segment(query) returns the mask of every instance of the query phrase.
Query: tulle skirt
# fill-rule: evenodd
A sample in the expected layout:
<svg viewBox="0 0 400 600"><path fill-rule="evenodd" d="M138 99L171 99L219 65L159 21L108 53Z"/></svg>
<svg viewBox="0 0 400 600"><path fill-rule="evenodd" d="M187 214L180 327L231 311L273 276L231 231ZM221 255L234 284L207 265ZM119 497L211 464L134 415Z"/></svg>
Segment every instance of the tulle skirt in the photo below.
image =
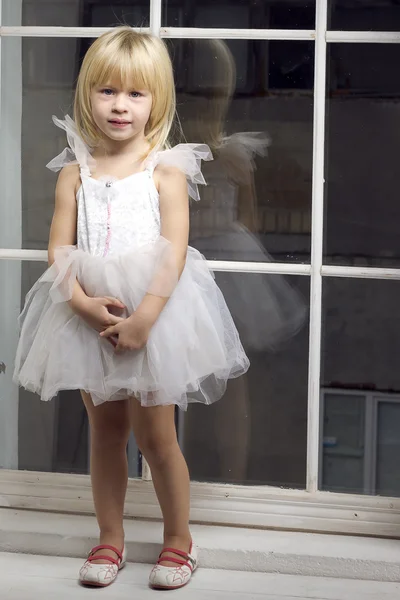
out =
<svg viewBox="0 0 400 600"><path fill-rule="evenodd" d="M21 334L16 356L14 381L29 390L38 393L42 400L51 400L60 390L79 389L89 392L95 405L108 401L135 396L143 406L174 404L185 410L189 401L209 404L219 399L225 392L227 380L244 374L249 367L249 361L244 351L236 328L223 296L212 275L203 256L193 248L188 248L186 265L180 279L168 290L166 259L169 242L161 237L158 242L117 255L98 257L71 246L58 249L54 263L36 283L27 295L24 309L20 317ZM126 307L126 316L135 311L147 291L171 296L151 331L145 349L116 354L112 345L74 313L68 304L76 278L89 296L112 296L122 301Z"/></svg>
<svg viewBox="0 0 400 600"><path fill-rule="evenodd" d="M287 278L279 274L229 273L223 273L218 278L218 283L225 297L229 299L229 308L239 332L241 340L249 351L278 351L292 338L299 333L306 321L308 312L305 300L299 292L290 285ZM232 222L229 229L217 235L195 239L191 242L200 251L217 260L245 261L265 263L274 261L256 237L238 222Z"/></svg>

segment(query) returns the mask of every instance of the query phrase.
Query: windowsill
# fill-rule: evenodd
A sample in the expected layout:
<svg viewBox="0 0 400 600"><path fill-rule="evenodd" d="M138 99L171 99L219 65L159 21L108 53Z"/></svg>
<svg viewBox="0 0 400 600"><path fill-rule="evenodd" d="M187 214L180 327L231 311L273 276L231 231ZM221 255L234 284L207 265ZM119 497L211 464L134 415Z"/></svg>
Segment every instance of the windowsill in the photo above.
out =
<svg viewBox="0 0 400 600"><path fill-rule="evenodd" d="M331 577L383 581L400 581L400 541L386 539L263 530L201 525L192 525L193 538L201 549L201 562L203 567L268 573L297 574L318 577ZM84 557L97 541L97 523L93 516L72 515L1 508L0 512L1 534L0 551L72 557ZM129 561L152 564L158 556L162 534L161 522L126 519L125 523L126 541Z"/></svg>

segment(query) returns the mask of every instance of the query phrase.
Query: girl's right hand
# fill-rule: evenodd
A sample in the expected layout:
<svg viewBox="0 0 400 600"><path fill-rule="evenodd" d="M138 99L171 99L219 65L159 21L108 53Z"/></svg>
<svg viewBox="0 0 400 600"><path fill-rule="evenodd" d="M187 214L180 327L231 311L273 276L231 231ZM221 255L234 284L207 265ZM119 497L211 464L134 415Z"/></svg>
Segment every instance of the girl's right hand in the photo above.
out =
<svg viewBox="0 0 400 600"><path fill-rule="evenodd" d="M126 308L124 304L116 298L108 297L86 297L84 301L73 305L72 307L75 313L83 319L87 324L98 332L102 332L110 326L115 325L124 320L122 317L114 314L110 310L114 309L114 312L121 312Z"/></svg>

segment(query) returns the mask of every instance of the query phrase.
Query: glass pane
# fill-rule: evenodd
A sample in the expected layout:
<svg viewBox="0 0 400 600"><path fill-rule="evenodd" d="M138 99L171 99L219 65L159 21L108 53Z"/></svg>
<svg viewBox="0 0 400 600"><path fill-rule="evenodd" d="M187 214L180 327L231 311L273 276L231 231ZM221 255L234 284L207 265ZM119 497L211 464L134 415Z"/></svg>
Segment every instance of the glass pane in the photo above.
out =
<svg viewBox="0 0 400 600"><path fill-rule="evenodd" d="M63 392L51 402L43 402L34 394L18 388L12 381L14 358L18 338L17 319L21 305L14 299L20 297L22 302L27 292L46 267L46 263L8 261L0 260L0 271L2 280L8 283L2 290L0 315L1 325L0 362L3 366L0 378L0 385L2 401L0 405L1 416L0 421L0 467L14 469L79 473L86 473L88 466L88 438L86 412L78 392Z"/></svg>
<svg viewBox="0 0 400 600"><path fill-rule="evenodd" d="M367 493L377 494L389 489L396 490L397 478L390 480L391 464L386 456L388 447L396 443L385 420L380 421L378 432L375 422L377 392L385 392L390 399L397 399L400 388L400 379L398 365L398 341L400 337L400 321L398 308L400 300L400 288L397 281L384 281L326 278L323 285L323 322L322 385L325 408L322 446L321 485L323 489L353 493ZM378 465L376 465L376 449L378 445ZM375 472L379 477L375 483Z"/></svg>
<svg viewBox="0 0 400 600"><path fill-rule="evenodd" d="M265 42L206 40L176 40L170 44L175 67L180 121L186 141L207 143L211 147L215 161L204 165L204 174L208 184L200 190L201 202L192 204L191 225L191 243L211 259L259 261L309 262L310 254L313 93L313 45L306 42ZM262 136L269 136L271 140L267 156L256 155L254 169L248 153L262 144Z"/></svg>
<svg viewBox="0 0 400 600"><path fill-rule="evenodd" d="M323 441L322 489L338 492L349 492L353 490L356 494L363 490L364 480L364 472L365 450L364 446L365 428L365 397L343 393L325 393L324 398L324 418Z"/></svg>
<svg viewBox="0 0 400 600"><path fill-rule="evenodd" d="M250 359L251 365L249 372L241 378L230 381L224 397L212 406L192 405L186 413L180 413L178 425L180 441L189 466L192 479L199 481L210 481L245 484L265 484L304 489L306 480L307 413L308 329L306 322L298 333L272 349L255 347L250 334L257 324L263 329L266 321L254 318L254 314L259 315L261 303L256 289L261 285L271 285L270 280L281 276L223 273L216 273L217 281L225 294L228 305L233 314ZM309 278L291 277L287 281L307 299L309 294ZM246 304L240 303L232 291L239 287L246 290ZM242 306L243 314L238 318Z"/></svg>
<svg viewBox="0 0 400 600"><path fill-rule="evenodd" d="M149 25L149 0L114 0L108 3L101 0L57 0L57 3L52 0L3 0L3 25L16 26L52 26L75 27L105 27L125 24L137 27Z"/></svg>
<svg viewBox="0 0 400 600"><path fill-rule="evenodd" d="M173 27L197 27L230 28L314 29L315 25L315 0L263 0L256 2L244 2L240 0L193 0L189 2L185 0L163 0L163 25Z"/></svg>
<svg viewBox="0 0 400 600"><path fill-rule="evenodd" d="M381 401L378 405L378 430L377 453L376 476L376 493L380 495L391 496L400 496L400 471L398 465L398 460L400 453L400 398L397 398L396 402L389 402Z"/></svg>
<svg viewBox="0 0 400 600"><path fill-rule="evenodd" d="M400 31L400 6L397 0L380 0L374 2L370 0L343 0L330 0L330 21L329 28L335 30L362 31Z"/></svg>
<svg viewBox="0 0 400 600"><path fill-rule="evenodd" d="M79 473L88 473L89 465L89 436L87 415L79 391L61 391L55 399L48 402L42 402L37 395L16 386L12 381L15 354L18 340L17 319L27 292L46 269L46 263L24 262L0 260L0 280L8 282L0 291L0 396L2 400L0 404L0 468L54 472ZM138 476L140 465L135 444L131 438L128 450L130 477ZM16 302L15 298L20 298L22 302Z"/></svg>
<svg viewBox="0 0 400 600"><path fill-rule="evenodd" d="M61 116L71 112L73 83L77 76L77 60L82 42L78 39L28 38L4 38L2 42L2 114L0 134L0 151L2 158L0 171L4 188L0 208L0 222L14 225L2 231L0 223L1 243L2 247L46 249L54 204L54 195L57 176L44 166L67 145L62 131L54 126L51 119L52 113Z"/></svg>
<svg viewBox="0 0 400 600"><path fill-rule="evenodd" d="M187 141L207 142L214 152L215 161L206 165L204 171L209 186L202 189L202 201L192 205L192 242L210 258L260 261L309 262L310 254L313 94L313 46L307 43L234 41L227 43L216 40L180 40L170 45L176 72L179 114ZM4 38L3 43L1 151L4 157L4 201L1 208L5 223L13 221L14 227L7 227L3 247L46 249L54 202L55 174L45 168L46 163L66 146L65 135L51 121L51 114L62 116L71 112L74 85L78 72L78 65L90 42L86 39L23 38ZM258 144L257 131L272 139L267 156L257 156L253 173L249 152ZM16 56L23 58L23 70L16 69Z"/></svg>
<svg viewBox="0 0 400 600"><path fill-rule="evenodd" d="M397 224L400 218L400 204L398 200L398 157L400 150L400 139L398 133L398 99L400 92L400 79L393 76L400 61L400 45L376 44L330 44L329 49L329 94L327 118L326 213L325 261L329 264L399 267L400 263L400 241Z"/></svg>

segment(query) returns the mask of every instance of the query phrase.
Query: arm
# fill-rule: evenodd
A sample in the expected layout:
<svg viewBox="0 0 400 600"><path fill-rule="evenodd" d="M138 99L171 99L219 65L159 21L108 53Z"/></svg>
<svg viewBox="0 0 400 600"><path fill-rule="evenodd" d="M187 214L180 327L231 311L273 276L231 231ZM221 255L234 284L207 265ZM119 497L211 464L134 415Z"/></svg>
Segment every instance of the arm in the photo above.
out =
<svg viewBox="0 0 400 600"><path fill-rule="evenodd" d="M57 247L76 244L76 232L77 212L76 195L79 184L79 170L77 166L69 166L62 169L59 176L56 187L55 202L55 207L51 225L48 249L48 262L51 266L54 262L54 252ZM76 281L74 287L72 297L68 303L73 310L82 305L87 297L79 283Z"/></svg>
<svg viewBox="0 0 400 600"><path fill-rule="evenodd" d="M77 212L76 195L80 183L78 166L70 166L63 168L60 173L56 188L55 208L51 225L48 250L48 259L49 265L53 265L55 258L55 251L57 247L76 244L76 232ZM71 298L68 303L72 310L87 322L90 326L99 331L103 330L110 325L119 323L122 319L110 314L107 307L111 305L123 310L124 306L119 300L111 298L89 298L82 288L79 282L75 281Z"/></svg>
<svg viewBox="0 0 400 600"><path fill-rule="evenodd" d="M155 170L155 180L159 193L161 224L161 236L170 241L175 258L178 277L180 277L185 267L189 232L189 209L187 180L184 174L177 169L170 167L159 167ZM119 340L116 350L118 352L126 350L140 349L146 344L150 331L167 303L168 298L147 293L134 313L122 323L105 331L101 335L107 337L118 335Z"/></svg>
<svg viewBox="0 0 400 600"><path fill-rule="evenodd" d="M158 167L155 172L155 180L159 193L161 224L161 236L170 241L176 262L178 278L180 278L185 266L189 233L189 209L187 181L185 175L176 168L168 167ZM135 314L145 317L153 325L158 318L169 298L146 294Z"/></svg>

